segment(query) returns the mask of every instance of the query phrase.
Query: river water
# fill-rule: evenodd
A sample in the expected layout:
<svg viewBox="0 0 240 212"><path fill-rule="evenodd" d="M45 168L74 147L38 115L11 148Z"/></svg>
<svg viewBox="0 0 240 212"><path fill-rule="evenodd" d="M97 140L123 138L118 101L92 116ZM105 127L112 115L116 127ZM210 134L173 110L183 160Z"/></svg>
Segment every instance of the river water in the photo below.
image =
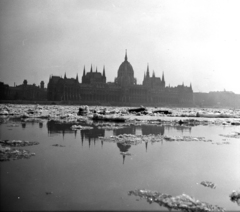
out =
<svg viewBox="0 0 240 212"><path fill-rule="evenodd" d="M13 126L8 122L0 124L0 139L16 139L40 142L37 146L23 147L37 154L30 158L5 162L1 162L1 210L78 210L167 210L155 203L151 204L132 196L128 196L128 191L136 189L149 189L173 195L187 194L199 200L223 207L227 210L239 211L239 205L230 201L229 194L240 187L240 140L235 138L226 138L218 134L228 134L239 130L238 126L205 126L183 127L143 125L139 126L129 126L121 129L107 130L95 127L91 130L71 131L71 124L58 124L45 121L41 123L23 123L16 121L17 126ZM145 143L132 146L100 141L98 136L107 137L114 135L118 135L123 133L144 135L153 134L205 137L213 142L169 142ZM216 183L216 189L208 188L196 183L207 180ZM217 145L213 143L226 141L230 144ZM132 154L124 156L119 153L127 152ZM65 147L52 146L59 143Z"/></svg>

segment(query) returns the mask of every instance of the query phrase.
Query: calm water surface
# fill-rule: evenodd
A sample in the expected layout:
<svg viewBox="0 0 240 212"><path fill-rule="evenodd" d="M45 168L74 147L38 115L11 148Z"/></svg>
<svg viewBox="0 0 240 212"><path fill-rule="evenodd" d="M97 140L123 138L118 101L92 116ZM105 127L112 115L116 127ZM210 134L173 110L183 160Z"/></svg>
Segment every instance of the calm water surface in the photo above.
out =
<svg viewBox="0 0 240 212"><path fill-rule="evenodd" d="M37 146L24 147L37 155L28 159L5 162L1 162L1 210L135 210L167 210L154 203L150 205L145 200L135 201L139 199L128 195L128 191L140 188L150 189L173 195L178 195L185 193L203 201L221 206L228 210L240 211L238 205L230 201L229 194L240 187L240 144L239 139L221 137L219 134L226 134L236 131L240 131L239 127L233 126L207 126L185 127L159 126L133 126L115 130L107 130L95 128L91 130L71 131L71 124L37 123L26 123L16 122L19 126L11 127L9 123L1 123L0 128L0 139L19 139L40 142ZM145 143L134 146L124 146L120 144L105 142L101 142L97 137L104 136L118 135L123 133L134 134L154 134L188 136L202 136L215 142L222 142L224 138L231 144L225 145L218 145L207 142L173 142ZM215 190L196 184L206 180L213 182L218 186ZM133 155L124 157L119 152L128 152ZM66 147L54 147L53 144L60 144ZM47 196L46 192L53 192Z"/></svg>

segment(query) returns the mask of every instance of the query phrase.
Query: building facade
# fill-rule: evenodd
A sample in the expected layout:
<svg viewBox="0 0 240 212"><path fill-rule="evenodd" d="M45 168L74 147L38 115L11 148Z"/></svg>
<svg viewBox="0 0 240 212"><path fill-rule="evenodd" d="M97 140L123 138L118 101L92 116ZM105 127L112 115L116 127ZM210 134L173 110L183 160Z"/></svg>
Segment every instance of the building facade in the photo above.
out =
<svg viewBox="0 0 240 212"><path fill-rule="evenodd" d="M8 99L8 98L10 94L10 92L9 85L5 84L2 82L0 82L0 100L3 100Z"/></svg>
<svg viewBox="0 0 240 212"><path fill-rule="evenodd" d="M137 84L137 80L134 77L134 70L128 59L126 51L124 60L119 67L117 74L117 76L113 82L106 82L105 67L104 67L102 72L92 71L92 65L90 71L86 73L85 67L84 67L81 84L79 82L78 75L74 78L66 78L66 72L64 78L57 76L50 76L48 84L48 100L51 101L76 102L83 104L94 104L117 105L140 105L140 104L148 106L167 105L187 105L191 106L193 103L193 93L192 86L187 86L181 85L174 87L166 86L164 74L162 74L162 78L156 77L154 71L150 77L149 66L147 68L142 84Z"/></svg>
<svg viewBox="0 0 240 212"><path fill-rule="evenodd" d="M1 89L3 94L0 95L0 100L19 100L38 101L46 101L47 99L47 90L44 86L44 82L42 81L41 81L39 86L38 86L35 84L28 84L27 80L25 79L21 85L15 85L13 86L5 85L2 83L0 83L0 87L3 87L3 89Z"/></svg>

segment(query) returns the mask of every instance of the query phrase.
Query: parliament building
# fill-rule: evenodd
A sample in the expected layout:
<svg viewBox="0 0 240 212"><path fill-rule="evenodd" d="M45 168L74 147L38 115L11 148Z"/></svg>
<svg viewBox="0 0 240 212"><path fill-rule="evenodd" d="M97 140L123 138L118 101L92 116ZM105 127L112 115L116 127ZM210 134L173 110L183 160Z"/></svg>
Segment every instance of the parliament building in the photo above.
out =
<svg viewBox="0 0 240 212"><path fill-rule="evenodd" d="M65 73L64 77L56 76L50 76L47 89L47 97L49 101L60 101L64 103L99 105L133 106L137 105L152 106L187 106L185 105L191 106L193 103L193 94L192 85L186 87L184 84L174 87L166 86L165 78L163 72L162 77L156 77L154 71L150 77L149 67L147 67L142 84L137 84L136 78L134 78L134 70L128 59L126 51L124 60L118 69L117 76L113 82L107 82L104 66L102 73L97 71L97 68L94 72L91 65L90 72L86 72L85 67L83 71L81 83L79 82L78 73L76 78L67 78L66 73Z"/></svg>

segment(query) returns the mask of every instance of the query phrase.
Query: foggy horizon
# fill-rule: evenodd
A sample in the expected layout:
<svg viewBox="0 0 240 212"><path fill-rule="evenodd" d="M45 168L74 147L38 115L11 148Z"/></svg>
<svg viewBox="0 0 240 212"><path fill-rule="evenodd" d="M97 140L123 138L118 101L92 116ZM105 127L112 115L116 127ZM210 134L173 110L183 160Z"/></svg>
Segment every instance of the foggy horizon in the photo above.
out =
<svg viewBox="0 0 240 212"><path fill-rule="evenodd" d="M29 83L39 85L43 79L46 88L50 75L64 77L65 72L68 78L76 78L77 73L80 83L84 67L88 73L92 65L94 71L102 72L105 65L107 82L114 82L120 64L124 61L125 49L127 49L128 60L133 67L134 76L137 80L137 84L142 84L148 63L151 76L154 70L156 77L162 77L163 72L166 84L174 87L183 83L189 87L191 82L194 92L231 91L240 95L239 77L240 65L238 61L240 48L240 33L239 24L240 16L238 9L240 5L240 1L187 1L169 1L101 0L97 1L91 0L71 1L58 0L28 1L0 0L0 27L1 31L0 44L0 81L13 86L15 82L19 86L25 78Z"/></svg>

